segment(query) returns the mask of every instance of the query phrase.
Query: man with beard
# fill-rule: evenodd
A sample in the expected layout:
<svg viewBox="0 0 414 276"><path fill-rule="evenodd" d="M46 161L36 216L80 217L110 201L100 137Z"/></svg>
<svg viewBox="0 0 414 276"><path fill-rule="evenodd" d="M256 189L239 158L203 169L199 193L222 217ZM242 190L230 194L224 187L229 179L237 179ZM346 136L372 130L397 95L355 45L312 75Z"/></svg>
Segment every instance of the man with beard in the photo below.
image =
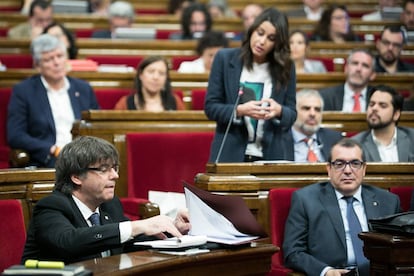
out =
<svg viewBox="0 0 414 276"><path fill-rule="evenodd" d="M376 76L374 69L375 67L375 60L372 54L366 49L353 49L348 57L344 70L346 77L345 85L343 84L332 87L325 88L320 90L320 93L324 101L325 106L324 110L329 111L339 111L351 113L352 112L365 112L366 108L369 89L368 84L369 82L374 80Z"/></svg>
<svg viewBox="0 0 414 276"><path fill-rule="evenodd" d="M367 161L376 162L414 162L414 129L397 126L401 113L403 105L403 96L392 88L384 85L380 85L375 87L369 101L367 112L367 122L370 129L362 132L352 138L361 143L364 149Z"/></svg>
<svg viewBox="0 0 414 276"><path fill-rule="evenodd" d="M400 16L400 19L402 23L408 31L414 31L414 0L405 0L403 3L402 8L403 6L403 11Z"/></svg>
<svg viewBox="0 0 414 276"><path fill-rule="evenodd" d="M375 71L383 73L410 72L414 72L414 65L401 60L401 54L405 41L405 36L403 31L400 26L385 26L382 32L380 37L376 43L376 47L378 54L376 58L376 62Z"/></svg>
<svg viewBox="0 0 414 276"><path fill-rule="evenodd" d="M332 146L334 144L342 138L342 136L340 132L325 128L321 128L322 115L324 104L322 98L317 90L305 89L304 90L298 91L296 95L296 102L297 118L292 128L292 135L286 136L288 155L287 159L297 162L323 162L328 160L329 153Z"/></svg>

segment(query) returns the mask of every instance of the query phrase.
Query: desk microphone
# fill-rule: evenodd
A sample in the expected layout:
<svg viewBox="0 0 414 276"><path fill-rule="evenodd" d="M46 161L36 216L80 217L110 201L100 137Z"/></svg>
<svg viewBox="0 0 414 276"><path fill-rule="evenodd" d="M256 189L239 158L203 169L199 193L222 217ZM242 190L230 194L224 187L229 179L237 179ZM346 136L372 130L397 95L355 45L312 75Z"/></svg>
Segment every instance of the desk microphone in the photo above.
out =
<svg viewBox="0 0 414 276"><path fill-rule="evenodd" d="M232 123L237 106L240 100L240 98L243 94L243 87L240 87L238 93L236 100L233 106L231 116L227 125L223 139L220 145L220 147L216 158L215 163L218 163L222 152L222 150L226 141L230 127Z"/></svg>

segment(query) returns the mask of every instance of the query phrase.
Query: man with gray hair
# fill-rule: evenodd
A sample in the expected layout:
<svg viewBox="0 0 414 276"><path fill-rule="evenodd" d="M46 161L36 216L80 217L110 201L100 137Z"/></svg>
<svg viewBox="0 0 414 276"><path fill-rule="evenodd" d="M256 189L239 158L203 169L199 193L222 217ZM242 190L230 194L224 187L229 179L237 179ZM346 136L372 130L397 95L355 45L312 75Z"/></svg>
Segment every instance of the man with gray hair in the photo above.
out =
<svg viewBox="0 0 414 276"><path fill-rule="evenodd" d="M292 128L292 135L286 137L287 143L287 147L288 160L299 162L322 162L327 160L330 151L333 144L343 138L340 132L334 130L323 128L321 126L324 103L322 98L317 90L305 89L304 90L298 91L296 95L296 102L297 118Z"/></svg>
<svg viewBox="0 0 414 276"><path fill-rule="evenodd" d="M116 1L110 5L108 13L109 17L108 20L110 29L106 30L101 30L93 32L92 38L98 38L102 39L115 38L115 30L118 28L131 28L134 21L135 14L133 6L129 2L121 1Z"/></svg>
<svg viewBox="0 0 414 276"><path fill-rule="evenodd" d="M80 120L82 111L99 108L94 92L87 82L67 76L67 53L65 44L56 37L49 34L42 34L33 40L31 46L34 65L39 73L22 81L14 86L8 107L7 130L7 139L11 148L25 150L30 156L30 165L41 167L53 167L57 156L61 148L72 140L71 128L75 120Z"/></svg>

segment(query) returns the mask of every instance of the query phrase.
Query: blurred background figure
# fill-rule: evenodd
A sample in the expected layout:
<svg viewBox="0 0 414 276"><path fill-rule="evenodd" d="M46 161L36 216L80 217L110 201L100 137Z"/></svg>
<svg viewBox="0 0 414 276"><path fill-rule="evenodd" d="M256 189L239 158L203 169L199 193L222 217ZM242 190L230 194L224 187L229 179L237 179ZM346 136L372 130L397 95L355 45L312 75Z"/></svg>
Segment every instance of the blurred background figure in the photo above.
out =
<svg viewBox="0 0 414 276"><path fill-rule="evenodd" d="M196 50L199 58L193 61L185 61L181 63L179 69L178 67L178 72L183 73L209 73L211 68L212 63L217 52L222 48L228 47L229 43L223 32L219 31L211 31L204 34L202 38L199 39Z"/></svg>
<svg viewBox="0 0 414 276"><path fill-rule="evenodd" d="M234 39L237 40L243 40L247 31L254 21L257 16L265 9L262 5L252 3L245 6L241 12L241 17L243 24L243 31L237 35Z"/></svg>
<svg viewBox="0 0 414 276"><path fill-rule="evenodd" d="M175 15L179 18L181 18L182 12L185 8L189 6L190 4L195 2L195 0L169 0L167 9L169 14Z"/></svg>
<svg viewBox="0 0 414 276"><path fill-rule="evenodd" d="M409 31L414 31L414 0L405 0L403 3L403 11L400 18L402 23L406 28Z"/></svg>
<svg viewBox="0 0 414 276"><path fill-rule="evenodd" d="M300 30L295 30L290 33L289 39L291 54L290 53L291 58L295 64L296 73L323 73L327 71L324 65L321 61L308 59L307 55L310 49L308 38L304 32Z"/></svg>
<svg viewBox="0 0 414 276"><path fill-rule="evenodd" d="M51 1L41 0L35 0L30 4L29 11L29 16L28 21L19 24L9 29L8 34L8 38L15 39L32 39L36 37L42 33L44 28L53 21L53 9L51 5Z"/></svg>
<svg viewBox="0 0 414 276"><path fill-rule="evenodd" d="M55 36L61 40L62 40L66 47L68 52L68 58L71 59L77 59L78 50L75 37L71 31L69 30L62 24L54 21L52 23L45 27L43 33L47 33L52 35Z"/></svg>
<svg viewBox="0 0 414 276"><path fill-rule="evenodd" d="M378 0L378 6L376 11L364 15L360 18L364 21L379 21L383 20L383 9L385 8L396 7L397 5L397 1L395 0Z"/></svg>
<svg viewBox="0 0 414 276"><path fill-rule="evenodd" d="M108 13L108 17L110 29L106 30L102 30L96 31L92 33L92 38L101 38L106 39L114 37L114 33L117 28L127 28L132 26L134 19L135 14L133 6L129 2L121 1L116 1L110 5Z"/></svg>
<svg viewBox="0 0 414 276"><path fill-rule="evenodd" d="M184 104L179 96L175 95L172 90L170 81L168 63L163 57L155 56L151 56L144 59L138 66L136 74L136 92L127 96L122 97L116 104L114 109L123 110L143 110L147 111L160 112L168 110L185 110Z"/></svg>
<svg viewBox="0 0 414 276"><path fill-rule="evenodd" d="M109 7L112 1L110 0L88 0L88 9L89 13L91 13L95 15L108 16L108 13Z"/></svg>
<svg viewBox="0 0 414 276"><path fill-rule="evenodd" d="M207 6L210 14L213 19L218 18L232 17L236 17L236 13L228 6L227 0L210 0Z"/></svg>
<svg viewBox="0 0 414 276"><path fill-rule="evenodd" d="M184 9L182 13L180 22L181 26L181 31L177 33L173 33L170 35L170 39L178 40L180 39L184 40L193 39L197 39L202 37L203 33L211 30L213 21L209 12L207 8L204 4L200 3L192 3Z"/></svg>
<svg viewBox="0 0 414 276"><path fill-rule="evenodd" d="M326 9L323 13L312 34L310 40L313 41L331 41L335 43L342 43L346 41L360 41L361 39L353 33L349 18L348 11L344 5L339 5L333 4Z"/></svg>
<svg viewBox="0 0 414 276"><path fill-rule="evenodd" d="M286 15L290 18L292 17L305 18L309 20L315 21L320 20L323 10L322 3L323 5L323 0L303 0L303 7L286 11Z"/></svg>

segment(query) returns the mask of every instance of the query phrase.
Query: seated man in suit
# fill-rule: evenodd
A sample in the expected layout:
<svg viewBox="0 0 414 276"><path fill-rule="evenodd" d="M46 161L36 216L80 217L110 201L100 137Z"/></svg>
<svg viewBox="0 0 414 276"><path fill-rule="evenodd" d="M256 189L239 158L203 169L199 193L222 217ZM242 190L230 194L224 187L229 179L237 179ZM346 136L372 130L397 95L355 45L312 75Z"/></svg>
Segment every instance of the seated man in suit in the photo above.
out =
<svg viewBox="0 0 414 276"><path fill-rule="evenodd" d="M327 160L330 152L331 146L341 139L342 136L340 132L324 128L321 128L323 107L323 100L317 90L302 90L297 92L296 97L296 102L297 118L292 128L292 135L286 137L288 150L288 160L293 160L296 162L322 162Z"/></svg>
<svg viewBox="0 0 414 276"><path fill-rule="evenodd" d="M303 0L303 7L296 9L288 10L287 9L286 14L289 18L294 17L305 18L309 20L316 21L320 20L323 10L323 0Z"/></svg>
<svg viewBox="0 0 414 276"><path fill-rule="evenodd" d="M295 270L304 272L308 275L343 275L352 268L358 269L360 276L369 276L369 262L364 256L362 250L363 245L357 234L362 231L368 231L368 219L394 214L400 212L400 202L398 196L380 188L362 183L366 170L366 165L362 147L355 141L349 138L344 138L333 146L326 166L330 181L309 185L294 192L288 217L286 222L283 246L284 257L286 266Z"/></svg>
<svg viewBox="0 0 414 276"><path fill-rule="evenodd" d="M100 30L92 32L92 38L106 39L115 38L115 33L116 28L127 28L132 27L133 21L134 23L134 18L135 14L133 6L129 2L121 1L116 1L110 5L108 12L108 17L110 29L106 30Z"/></svg>
<svg viewBox="0 0 414 276"><path fill-rule="evenodd" d="M376 43L376 47L378 54L376 57L376 65L375 72L385 73L408 72L414 72L414 65L407 62L402 61L401 58L402 51L405 44L405 35L403 31L400 26L393 25L389 25L384 27L379 38Z"/></svg>
<svg viewBox="0 0 414 276"><path fill-rule="evenodd" d="M11 148L24 150L29 153L32 166L45 167L53 167L60 148L72 140L71 128L75 120L80 120L82 111L99 108L94 92L89 84L85 81L67 76L67 52L65 44L58 38L49 34L42 34L32 41L31 47L34 65L40 74L35 75L15 85L13 89L8 108L7 129L7 140Z"/></svg>
<svg viewBox="0 0 414 276"><path fill-rule="evenodd" d="M337 86L325 88L320 90L321 95L324 100L325 107L325 111L361 112L365 112L366 108L369 89L368 83L376 78L375 67L375 60L372 54L367 49L354 49L349 55L344 69L345 71L346 79L345 83Z"/></svg>
<svg viewBox="0 0 414 276"><path fill-rule="evenodd" d="M33 215L28 232L22 262L28 259L47 260L56 260L71 263L89 259L103 257L124 252L134 240L165 238L165 233L180 237L184 233L188 232L190 227L187 212L179 212L175 220L165 216L157 216L142 220L130 221L124 216L120 201L115 195L115 188L119 167L119 154L113 145L100 138L88 136L81 136L65 146L62 150L56 163L56 181L53 193L39 201L34 208Z"/></svg>
<svg viewBox="0 0 414 276"><path fill-rule="evenodd" d="M369 129L360 133L352 138L361 143L364 149L367 161L374 162L414 162L414 129L405 127L397 126L402 111L403 103L403 96L389 86L379 85L374 88L369 101L366 117Z"/></svg>
<svg viewBox="0 0 414 276"><path fill-rule="evenodd" d="M404 0L402 5L403 9L403 12L401 13L400 20L407 30L408 31L414 31L414 0Z"/></svg>

